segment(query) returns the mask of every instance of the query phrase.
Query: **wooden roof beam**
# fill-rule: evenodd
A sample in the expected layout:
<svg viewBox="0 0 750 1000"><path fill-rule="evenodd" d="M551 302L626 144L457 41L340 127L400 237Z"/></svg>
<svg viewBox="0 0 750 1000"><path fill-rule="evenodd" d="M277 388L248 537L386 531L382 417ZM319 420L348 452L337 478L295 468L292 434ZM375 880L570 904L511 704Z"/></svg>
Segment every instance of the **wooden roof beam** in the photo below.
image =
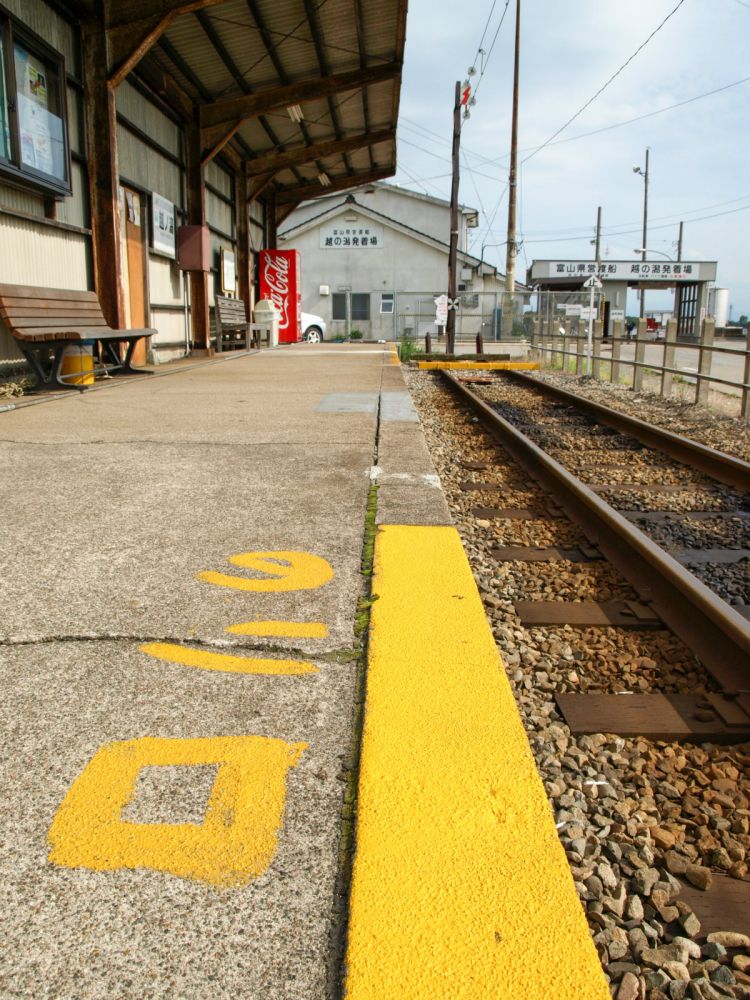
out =
<svg viewBox="0 0 750 1000"><path fill-rule="evenodd" d="M319 23L318 8L313 0L303 0L305 12L306 13L320 72L324 76L330 75L330 67L323 42L322 34ZM343 135L335 104L332 97L328 95L327 102L330 117L336 139L341 139ZM347 172L352 172L352 167L349 158L344 153L343 158Z"/></svg>
<svg viewBox="0 0 750 1000"><path fill-rule="evenodd" d="M340 190L359 186L392 176L395 171L393 166L346 176L332 180L329 186L323 187L318 181L303 185L278 188L276 199L278 205L285 205L293 202L298 203L334 193Z"/></svg>
<svg viewBox="0 0 750 1000"><path fill-rule="evenodd" d="M239 68L221 39L210 17L204 11L200 11L195 14L198 21L213 47L227 69L231 77L245 94L252 94L253 90L244 78ZM271 125L264 116L259 116L259 123L274 146L282 145ZM208 162L220 150L216 149L210 151L204 158L204 162ZM298 181L302 181L301 175L296 174ZM236 140L241 141L239 135ZM234 133L228 140L234 137Z"/></svg>
<svg viewBox="0 0 750 1000"><path fill-rule="evenodd" d="M357 42L360 55L360 67L364 69L367 64L364 23L364 17L362 5L362 0L353 0L357 38ZM369 100L367 89L363 87L361 98L365 130L370 130ZM376 167L371 146L368 151L371 169L375 169Z"/></svg>
<svg viewBox="0 0 750 1000"><path fill-rule="evenodd" d="M178 16L200 10L223 2L223 0L158 0L154 2L137 2L113 4L105 11L105 26L107 34L108 62L110 69L108 86L114 90L135 67Z"/></svg>
<svg viewBox="0 0 750 1000"><path fill-rule="evenodd" d="M275 173L294 165L299 165L319 158L323 159L329 156L370 146L394 139L395 130L387 129L376 132L365 132L335 140L324 140L308 146L298 146L282 151L265 153L248 162L247 167L250 175L259 175L271 170Z"/></svg>
<svg viewBox="0 0 750 1000"><path fill-rule="evenodd" d="M200 124L209 145L218 130L219 135L239 121L243 121L273 111L283 110L292 105L320 99L336 93L353 90L366 85L399 78L403 66L399 62L389 62L380 65L325 77L319 76L280 87L269 88L251 95L237 97L200 106Z"/></svg>

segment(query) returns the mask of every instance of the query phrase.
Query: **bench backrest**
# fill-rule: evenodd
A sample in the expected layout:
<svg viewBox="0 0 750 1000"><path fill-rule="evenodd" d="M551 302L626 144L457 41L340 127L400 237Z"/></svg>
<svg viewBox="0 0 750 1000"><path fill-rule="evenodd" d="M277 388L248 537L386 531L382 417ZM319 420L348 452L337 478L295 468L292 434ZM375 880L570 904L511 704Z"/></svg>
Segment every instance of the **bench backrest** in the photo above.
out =
<svg viewBox="0 0 750 1000"><path fill-rule="evenodd" d="M246 315L244 300L215 295L215 306L218 324L222 327L237 327L246 325L248 321Z"/></svg>
<svg viewBox="0 0 750 1000"><path fill-rule="evenodd" d="M18 285L0 284L0 316L13 335L20 338L36 335L39 331L70 327L87 327L108 328L95 292L42 288Z"/></svg>

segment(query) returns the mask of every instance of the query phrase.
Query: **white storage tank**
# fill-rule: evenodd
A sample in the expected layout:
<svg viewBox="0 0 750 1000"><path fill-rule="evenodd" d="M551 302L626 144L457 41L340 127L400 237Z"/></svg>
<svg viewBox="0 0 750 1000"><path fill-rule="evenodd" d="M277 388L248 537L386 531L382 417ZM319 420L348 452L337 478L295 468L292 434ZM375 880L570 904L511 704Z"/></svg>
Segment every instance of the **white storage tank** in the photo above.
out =
<svg viewBox="0 0 750 1000"><path fill-rule="evenodd" d="M715 317L715 323L717 328L722 328L727 326L729 309L729 289L716 287L709 290L709 301L708 312Z"/></svg>

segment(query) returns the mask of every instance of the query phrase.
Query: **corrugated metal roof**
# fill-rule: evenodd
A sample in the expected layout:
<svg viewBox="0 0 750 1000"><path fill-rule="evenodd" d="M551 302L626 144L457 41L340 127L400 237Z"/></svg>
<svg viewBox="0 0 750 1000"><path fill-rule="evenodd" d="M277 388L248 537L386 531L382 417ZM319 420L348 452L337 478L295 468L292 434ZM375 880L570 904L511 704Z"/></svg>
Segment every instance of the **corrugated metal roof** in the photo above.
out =
<svg viewBox="0 0 750 1000"><path fill-rule="evenodd" d="M194 103L218 105L223 101L329 75L349 72L403 60L407 0L227 0L223 3L177 17L146 56L182 88ZM250 157L354 135L395 128L401 81L400 76L338 93L330 97L303 101L303 123L294 123L282 109L244 120L230 144L240 157ZM395 169L395 142L389 141L374 146L330 154L318 160L279 170L273 181L280 190L315 181L323 169L333 181L377 169Z"/></svg>

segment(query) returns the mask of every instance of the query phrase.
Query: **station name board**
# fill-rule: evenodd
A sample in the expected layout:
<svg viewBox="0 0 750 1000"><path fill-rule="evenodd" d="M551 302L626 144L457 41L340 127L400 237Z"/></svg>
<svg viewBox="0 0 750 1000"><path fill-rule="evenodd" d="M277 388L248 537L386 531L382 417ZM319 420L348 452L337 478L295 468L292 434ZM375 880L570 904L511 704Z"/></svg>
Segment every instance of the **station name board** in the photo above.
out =
<svg viewBox="0 0 750 1000"><path fill-rule="evenodd" d="M533 261L529 275L532 282L547 279L585 279L592 275L596 275L604 280L639 282L647 281L660 282L670 281L691 282L715 280L716 274L716 262L630 261L612 261L602 262L598 265L591 261L569 261Z"/></svg>
<svg viewBox="0 0 750 1000"><path fill-rule="evenodd" d="M384 244L384 238L383 227L365 224L343 224L320 227L320 249L340 249L357 250L382 248Z"/></svg>

